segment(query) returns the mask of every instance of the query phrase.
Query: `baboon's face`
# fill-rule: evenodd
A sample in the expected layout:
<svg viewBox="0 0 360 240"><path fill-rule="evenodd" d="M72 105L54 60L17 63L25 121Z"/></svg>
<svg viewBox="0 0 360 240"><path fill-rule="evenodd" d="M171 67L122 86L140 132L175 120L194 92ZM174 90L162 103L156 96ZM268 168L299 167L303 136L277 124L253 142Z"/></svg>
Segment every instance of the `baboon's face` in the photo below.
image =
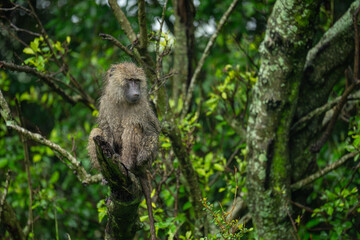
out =
<svg viewBox="0 0 360 240"><path fill-rule="evenodd" d="M112 67L108 70L106 78L107 80L106 90L106 94L118 104L136 104L138 103L147 97L147 87L146 78L145 74L143 70L132 63L122 63L120 64L112 65Z"/></svg>
<svg viewBox="0 0 360 240"><path fill-rule="evenodd" d="M124 86L124 92L126 101L131 104L137 103L139 101L141 93L141 81L140 79L130 78L132 79L127 79L125 80L126 82Z"/></svg>

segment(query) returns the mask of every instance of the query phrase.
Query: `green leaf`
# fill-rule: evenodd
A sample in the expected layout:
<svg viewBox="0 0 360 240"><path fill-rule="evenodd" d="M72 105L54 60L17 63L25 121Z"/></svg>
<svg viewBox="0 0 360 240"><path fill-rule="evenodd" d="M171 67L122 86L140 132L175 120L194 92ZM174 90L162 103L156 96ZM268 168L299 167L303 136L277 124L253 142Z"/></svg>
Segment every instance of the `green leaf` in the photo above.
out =
<svg viewBox="0 0 360 240"><path fill-rule="evenodd" d="M0 168L5 168L3 167L7 166L8 162L8 159L0 159Z"/></svg>
<svg viewBox="0 0 360 240"><path fill-rule="evenodd" d="M31 49L35 52L39 52L39 47L38 49L39 45L39 39L38 38L34 38L36 39L32 42L30 44Z"/></svg>
<svg viewBox="0 0 360 240"><path fill-rule="evenodd" d="M57 50L61 52L63 49L61 46L61 44L58 40L55 45L54 45L56 49Z"/></svg>
<svg viewBox="0 0 360 240"><path fill-rule="evenodd" d="M161 144L161 147L166 148L167 148L171 147L171 143L167 142L165 142Z"/></svg>
<svg viewBox="0 0 360 240"><path fill-rule="evenodd" d="M106 215L106 211L100 211L98 215L99 217L99 223L101 223L103 219L107 214Z"/></svg>
<svg viewBox="0 0 360 240"><path fill-rule="evenodd" d="M47 99L48 94L46 93L45 92L41 98L41 103L45 103Z"/></svg>
<svg viewBox="0 0 360 240"><path fill-rule="evenodd" d="M33 162L35 163L40 161L42 157L40 154L35 154L33 157Z"/></svg>
<svg viewBox="0 0 360 240"><path fill-rule="evenodd" d="M333 216L332 215L334 211L333 207L328 207L326 211L329 216Z"/></svg>
<svg viewBox="0 0 360 240"><path fill-rule="evenodd" d="M214 169L218 171L224 171L224 166L221 165L217 163L214 164Z"/></svg>
<svg viewBox="0 0 360 240"><path fill-rule="evenodd" d="M196 169L197 173L201 176L205 176L206 175L206 171L203 169Z"/></svg>
<svg viewBox="0 0 360 240"><path fill-rule="evenodd" d="M30 48L24 48L23 51L24 53L29 54L33 54L34 56L35 52Z"/></svg>
<svg viewBox="0 0 360 240"><path fill-rule="evenodd" d="M186 202L183 207L183 211L184 211L192 207L192 206L191 202Z"/></svg>
<svg viewBox="0 0 360 240"><path fill-rule="evenodd" d="M140 216L140 221L143 222L148 219L148 215L143 215L145 216Z"/></svg>
<svg viewBox="0 0 360 240"><path fill-rule="evenodd" d="M319 219L312 219L306 223L306 227L309 228L311 228L319 224Z"/></svg>
<svg viewBox="0 0 360 240"><path fill-rule="evenodd" d="M50 179L50 183L52 184L58 181L59 177L60 176L58 171L55 171L52 175Z"/></svg>

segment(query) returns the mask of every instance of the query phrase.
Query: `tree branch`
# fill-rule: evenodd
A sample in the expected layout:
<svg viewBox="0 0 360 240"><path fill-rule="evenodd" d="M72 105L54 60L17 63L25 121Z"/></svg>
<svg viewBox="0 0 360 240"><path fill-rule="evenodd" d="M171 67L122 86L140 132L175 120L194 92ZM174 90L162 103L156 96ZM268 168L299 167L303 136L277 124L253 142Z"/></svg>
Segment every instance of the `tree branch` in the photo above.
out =
<svg viewBox="0 0 360 240"><path fill-rule="evenodd" d="M147 44L147 34L146 17L145 4L145 0L138 0L138 19L140 31L138 32L140 33L139 40L140 44L139 46L139 50L141 55L146 52Z"/></svg>
<svg viewBox="0 0 360 240"><path fill-rule="evenodd" d="M114 45L118 47L122 50L129 56L138 63L141 63L142 61L137 55L132 52L125 46L115 38L112 36L108 34L102 33L100 33L99 36L102 37L103 40L107 40L111 41Z"/></svg>
<svg viewBox="0 0 360 240"><path fill-rule="evenodd" d="M51 75L40 72L33 68L26 66L21 66L10 63L4 61L0 61L0 68L4 67L3 68L15 71L28 73L35 76L40 78L41 79L51 88L57 93L65 100L71 104L73 105L77 103L79 101L78 98L73 97L68 94L61 88L59 86L56 82L61 82L60 80L53 77ZM67 87L72 88L69 86L64 83Z"/></svg>
<svg viewBox="0 0 360 240"><path fill-rule="evenodd" d="M120 156L116 154L108 142L106 142L102 136L95 136L94 140L96 148L96 152L101 171L108 184L110 187L111 193L107 204L108 212L108 220L105 232L105 239L133 239L136 231L140 229L138 210L142 195L142 189L139 181L134 174L128 171L120 161Z"/></svg>
<svg viewBox="0 0 360 240"><path fill-rule="evenodd" d="M99 182L101 179L101 174L96 175L92 175L88 174L79 161L67 151L56 144L50 141L39 134L31 132L17 125L15 121L11 117L9 108L5 100L1 91L0 92L0 105L2 109L0 111L1 115L5 121L6 127L16 131L25 137L41 144L45 145L49 147L53 150L57 152L69 161L67 162L62 159L60 159L63 163L67 165L70 169L74 170L74 173L80 181L84 184L89 184Z"/></svg>
<svg viewBox="0 0 360 240"><path fill-rule="evenodd" d="M227 10L221 18L215 32L214 33L209 40L200 60L199 61L194 73L191 79L184 104L184 106L181 117L183 120L186 115L189 109L190 101L191 103L192 96L195 86L196 79L200 72L204 64L205 60L209 54L210 50L215 42L216 39L220 31L238 2L238 0L233 0L233 2L232 2Z"/></svg>
<svg viewBox="0 0 360 240"><path fill-rule="evenodd" d="M341 96L340 96L336 98L335 99L312 111L305 116L300 119L292 125L291 130L291 131L295 132L300 130L306 127L306 123L313 119L314 117L319 116L332 108L336 105L337 105L340 100L341 100ZM352 101L356 101L360 100L360 95L359 97L360 91L350 95L347 99L348 102Z"/></svg>
<svg viewBox="0 0 360 240"><path fill-rule="evenodd" d="M310 81L313 84L326 81L323 78L325 74L330 72L338 66L342 65L348 58L350 54L354 54L354 30L352 18L352 14L360 4L360 0L358 0L353 2L345 14L338 20L335 23L322 37L318 43L308 52L304 68L304 72L309 73ZM318 89L314 89L315 92Z"/></svg>
<svg viewBox="0 0 360 240"><path fill-rule="evenodd" d="M338 117L343 107L347 103L347 98L350 94L360 83L358 78L359 56L359 45L358 22L358 16L360 9L360 5L356 10L353 16L354 28L354 36L355 40L354 41L355 45L354 68L354 73L352 77L348 76L350 75L348 70L345 71L347 82L353 82L350 86L346 88L334 110L334 113L324 133L319 140L314 143L310 148L310 151L315 152L319 152L322 147L326 142L332 131L334 127Z"/></svg>
<svg viewBox="0 0 360 240"><path fill-rule="evenodd" d="M353 152L345 155L335 162L322 169L315 173L291 185L291 189L294 191L299 189L323 176L329 172L334 170L339 167L343 164L348 160L356 156L360 152Z"/></svg>
<svg viewBox="0 0 360 240"><path fill-rule="evenodd" d="M130 42L134 42L136 39L136 35L130 24L130 23L122 10L119 5L118 5L116 0L108 0L109 4L114 13L115 16L118 22L130 41Z"/></svg>
<svg viewBox="0 0 360 240"><path fill-rule="evenodd" d="M84 90L79 83L72 75L69 71L69 67L64 59L64 55L62 53L56 54L52 44L51 44L47 33L41 21L37 15L33 6L32 5L30 0L27 0L28 4L30 8L31 15L34 17L37 22L43 37L53 56L52 60L53 59L59 67L62 74L67 77L68 76L70 81L75 87L79 92L82 97L84 103L92 110L94 109L95 102ZM55 56L59 56L58 55L61 57L62 62Z"/></svg>

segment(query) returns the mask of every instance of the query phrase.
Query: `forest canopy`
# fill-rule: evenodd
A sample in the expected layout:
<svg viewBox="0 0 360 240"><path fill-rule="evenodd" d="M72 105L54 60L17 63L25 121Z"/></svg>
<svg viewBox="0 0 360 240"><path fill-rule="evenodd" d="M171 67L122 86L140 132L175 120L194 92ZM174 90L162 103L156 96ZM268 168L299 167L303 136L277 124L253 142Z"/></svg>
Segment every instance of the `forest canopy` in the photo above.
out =
<svg viewBox="0 0 360 240"><path fill-rule="evenodd" d="M150 230L151 219L139 179L149 179L156 239L360 239L360 173L359 152L360 148L359 27L360 0L305 1L293 0L240 1L124 0L69 1L65 0L2 0L0 7L0 239L151 239ZM106 73L113 65L129 61L143 69L149 87L145 91L160 125L158 152L150 167L141 173L127 169L121 161L121 148L101 138L95 138L96 154L100 168L94 167L89 158L87 147L90 131L98 126L99 100L105 85Z"/></svg>

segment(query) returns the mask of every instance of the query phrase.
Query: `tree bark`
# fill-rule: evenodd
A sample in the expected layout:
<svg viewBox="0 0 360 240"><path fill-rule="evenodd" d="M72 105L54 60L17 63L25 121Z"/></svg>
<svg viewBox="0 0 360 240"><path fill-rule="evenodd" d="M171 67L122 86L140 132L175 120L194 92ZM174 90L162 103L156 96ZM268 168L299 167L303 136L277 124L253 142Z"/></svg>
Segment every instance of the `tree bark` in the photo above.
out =
<svg viewBox="0 0 360 240"><path fill-rule="evenodd" d="M106 200L108 220L105 233L105 239L117 240L122 239L126 240L133 239L137 230L139 230L141 225L139 220L138 211L139 205L141 201L142 193L141 186L138 179L121 164L120 161L119 155L114 153L114 151L110 145L100 136L95 136L94 141L97 149L97 155L101 171L110 188L110 197Z"/></svg>
<svg viewBox="0 0 360 240"><path fill-rule="evenodd" d="M303 72L304 77L300 87L298 104L294 118L295 123L301 118L306 116L316 109L326 104L327 101L334 85L344 74L344 70L352 62L354 51L354 31L352 15L360 4L359 0L353 2L344 15L327 31L316 45L308 52ZM321 132L323 127L322 122L325 113L314 116L310 121L300 127L292 130L292 136L290 146L290 156L294 171L292 178L294 182L298 181L310 174L309 167L313 164L313 160L315 155L310 152L308 148L319 136L319 132Z"/></svg>
<svg viewBox="0 0 360 240"><path fill-rule="evenodd" d="M290 183L291 179L289 145L291 123L297 106L299 89L302 79L302 75L308 49L311 44L314 31L310 24L315 20L317 7L321 1L302 1L290 0L276 2L268 22L265 38L260 47L261 63L258 80L253 89L253 97L250 109L247 134L248 162L247 173L248 201L249 209L252 215L253 222L259 237L265 239L293 239L292 229L289 217L292 211L291 207L286 200L291 194Z"/></svg>

